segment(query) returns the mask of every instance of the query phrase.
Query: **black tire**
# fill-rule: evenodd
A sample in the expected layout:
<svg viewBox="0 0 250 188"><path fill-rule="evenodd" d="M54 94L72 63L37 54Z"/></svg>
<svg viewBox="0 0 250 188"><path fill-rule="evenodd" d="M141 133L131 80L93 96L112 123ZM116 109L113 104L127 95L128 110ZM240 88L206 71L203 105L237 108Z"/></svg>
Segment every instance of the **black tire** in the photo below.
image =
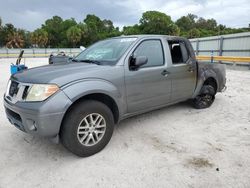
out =
<svg viewBox="0 0 250 188"><path fill-rule="evenodd" d="M204 109L210 107L213 103L215 99L215 88L213 86L209 85L204 85L201 89L200 94L193 99L193 104L196 109Z"/></svg>
<svg viewBox="0 0 250 188"><path fill-rule="evenodd" d="M76 155L80 157L87 157L92 155L100 151L107 145L111 138L113 133L114 127L114 118L112 113L109 107L102 103L98 101L90 100L85 100L87 101L82 101L75 105L66 115L63 121L60 132L60 139L63 146ZM101 139L95 144L91 146L87 146L80 142L79 136L82 136L78 132L80 126L85 118L94 113L101 115L101 118L103 118L106 125L105 129L105 133L103 134ZM94 139L94 133L89 133ZM86 133L81 137L83 138ZM96 134L95 138L97 138ZM86 132L86 129L84 128Z"/></svg>

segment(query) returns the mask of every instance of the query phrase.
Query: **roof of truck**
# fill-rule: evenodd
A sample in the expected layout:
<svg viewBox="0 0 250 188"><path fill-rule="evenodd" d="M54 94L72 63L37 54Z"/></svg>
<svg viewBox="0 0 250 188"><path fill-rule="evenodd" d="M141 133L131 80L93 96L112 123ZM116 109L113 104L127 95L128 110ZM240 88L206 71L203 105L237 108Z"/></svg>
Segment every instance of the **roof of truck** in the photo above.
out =
<svg viewBox="0 0 250 188"><path fill-rule="evenodd" d="M171 40L176 39L185 39L185 38L177 36L164 35L148 34L143 34L139 35L123 35L115 37L113 38L124 38L122 37L127 38L134 38L132 37L141 38L146 38L161 37L166 38L170 40L173 39Z"/></svg>

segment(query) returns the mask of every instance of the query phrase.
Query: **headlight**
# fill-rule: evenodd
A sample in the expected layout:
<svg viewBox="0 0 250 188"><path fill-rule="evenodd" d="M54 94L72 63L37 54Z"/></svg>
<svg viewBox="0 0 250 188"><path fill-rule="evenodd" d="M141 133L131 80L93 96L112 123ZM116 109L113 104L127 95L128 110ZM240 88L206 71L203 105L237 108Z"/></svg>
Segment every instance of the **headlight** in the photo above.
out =
<svg viewBox="0 0 250 188"><path fill-rule="evenodd" d="M59 90L59 87L57 85L53 84L50 85L46 84L33 84L28 92L27 96L25 100L28 101L43 101L55 93Z"/></svg>

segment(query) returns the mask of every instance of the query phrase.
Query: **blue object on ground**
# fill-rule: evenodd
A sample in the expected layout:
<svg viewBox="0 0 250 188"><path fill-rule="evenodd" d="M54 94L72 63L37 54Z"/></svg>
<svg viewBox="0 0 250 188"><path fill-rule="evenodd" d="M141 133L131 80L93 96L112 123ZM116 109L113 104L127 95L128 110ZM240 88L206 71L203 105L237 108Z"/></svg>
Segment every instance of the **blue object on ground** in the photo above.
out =
<svg viewBox="0 0 250 188"><path fill-rule="evenodd" d="M11 75L16 73L22 70L28 69L29 68L24 65L16 65L12 64L10 67Z"/></svg>

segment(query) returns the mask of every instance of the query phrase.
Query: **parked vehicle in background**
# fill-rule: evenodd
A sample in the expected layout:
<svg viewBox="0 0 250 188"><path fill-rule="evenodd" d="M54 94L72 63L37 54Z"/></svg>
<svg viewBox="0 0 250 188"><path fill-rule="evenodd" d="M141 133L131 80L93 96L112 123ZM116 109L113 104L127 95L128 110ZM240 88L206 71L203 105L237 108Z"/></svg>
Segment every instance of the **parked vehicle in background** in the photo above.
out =
<svg viewBox="0 0 250 188"><path fill-rule="evenodd" d="M195 58L193 48L188 40L180 37L176 37L157 35L139 35L137 36L126 36L113 38L98 42L85 50L73 59L71 63L63 63L55 65L51 65L30 69L11 76L4 99L4 104L9 121L22 131L32 134L60 140L65 147L76 155L83 157L92 155L103 149L111 138L115 124L126 118L190 99L193 101L194 107L200 109L210 107L214 101L216 93L222 91L225 87L226 82L224 65L204 63L198 63Z"/></svg>
<svg viewBox="0 0 250 188"><path fill-rule="evenodd" d="M49 64L55 64L69 62L69 60L73 59L73 55L71 54L67 54L63 51L59 51L61 52L54 52L50 54L49 59ZM82 46L80 46L81 51L84 51L86 48Z"/></svg>
<svg viewBox="0 0 250 188"><path fill-rule="evenodd" d="M49 57L49 64L53 64L62 63L68 62L69 58L69 56L65 54L66 53L62 51L58 53L51 53Z"/></svg>

